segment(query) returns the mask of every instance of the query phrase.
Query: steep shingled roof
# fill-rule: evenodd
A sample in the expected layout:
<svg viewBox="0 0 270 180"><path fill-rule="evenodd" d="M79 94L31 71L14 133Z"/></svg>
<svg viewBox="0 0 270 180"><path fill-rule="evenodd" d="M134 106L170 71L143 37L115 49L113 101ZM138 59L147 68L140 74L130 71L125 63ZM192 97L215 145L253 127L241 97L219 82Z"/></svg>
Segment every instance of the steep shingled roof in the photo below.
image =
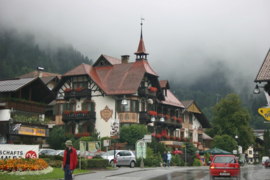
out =
<svg viewBox="0 0 270 180"><path fill-rule="evenodd" d="M261 67L254 82L263 82L270 81L270 48L265 58L264 62L263 62Z"/></svg>
<svg viewBox="0 0 270 180"><path fill-rule="evenodd" d="M165 100L160 102L163 104L175 106L182 107L180 108L185 108L185 107L173 94L168 88L167 91L167 96L163 96L165 97Z"/></svg>
<svg viewBox="0 0 270 180"><path fill-rule="evenodd" d="M93 80L107 95L126 94L134 94L137 90L142 79L145 73L150 74L154 76L158 76L152 69L149 65L147 61L135 61L137 62L121 64L116 64L112 66L97 67L93 67L90 65L84 63L78 66L64 74L63 77L67 76L82 75L89 75Z"/></svg>

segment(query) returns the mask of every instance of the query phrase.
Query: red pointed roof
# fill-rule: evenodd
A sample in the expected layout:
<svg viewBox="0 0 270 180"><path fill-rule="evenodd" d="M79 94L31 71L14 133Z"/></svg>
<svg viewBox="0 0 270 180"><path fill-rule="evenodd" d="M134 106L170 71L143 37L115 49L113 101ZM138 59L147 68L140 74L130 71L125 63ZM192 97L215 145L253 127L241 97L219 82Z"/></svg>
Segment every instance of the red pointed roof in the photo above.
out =
<svg viewBox="0 0 270 180"><path fill-rule="evenodd" d="M148 54L146 51L143 39L142 32L142 26L141 29L141 36L138 48L137 52L134 53L136 54Z"/></svg>
<svg viewBox="0 0 270 180"><path fill-rule="evenodd" d="M111 66L97 67L93 67L90 65L84 63L78 66L64 74L63 77L67 76L82 75L89 75L93 80L107 95L126 94L135 94L140 84L145 73L152 74L150 75L158 76L152 69L146 61L137 61L133 63L117 64Z"/></svg>

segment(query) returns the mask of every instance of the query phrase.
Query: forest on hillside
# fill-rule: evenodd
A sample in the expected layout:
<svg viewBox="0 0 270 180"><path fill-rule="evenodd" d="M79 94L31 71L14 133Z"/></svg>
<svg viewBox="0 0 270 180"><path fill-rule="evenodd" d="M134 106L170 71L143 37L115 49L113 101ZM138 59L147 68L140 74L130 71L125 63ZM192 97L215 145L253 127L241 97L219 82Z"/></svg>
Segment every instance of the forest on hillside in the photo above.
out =
<svg viewBox="0 0 270 180"><path fill-rule="evenodd" d="M14 29L12 30L4 30L0 31L0 80L4 79L13 78L35 70L39 66L44 68L46 72L50 72L54 73L63 74L80 64L84 63L92 65L94 62L72 47L72 45L65 45L56 47L48 45L42 48L37 43L34 35L29 33L23 34ZM187 85L179 81L172 81L169 79L172 91L177 98L181 101L188 100L195 100L196 103L210 122L213 115L212 107L219 102L221 98L225 98L228 94L233 93L237 94L241 99L244 107L250 112L251 120L250 124L252 128L259 129L264 129L270 124L264 124L264 118L258 114L258 108L267 105L263 92L259 95L253 95L252 92L243 91L237 92L233 89L226 78L226 72L229 72L222 65L218 65L215 71L211 72L205 77L196 81L192 82L192 84Z"/></svg>
<svg viewBox="0 0 270 180"><path fill-rule="evenodd" d="M17 30L11 29L13 30L4 30L0 31L0 79L7 79L16 77L30 72L36 70L37 67L43 67L46 72L50 72L54 73L63 74L77 66L82 63L92 64L92 60L91 60L86 56L82 55L79 51L75 50L71 45L66 45L62 47L53 48L48 45L45 49L41 49L35 40L35 36L29 33L21 34Z"/></svg>

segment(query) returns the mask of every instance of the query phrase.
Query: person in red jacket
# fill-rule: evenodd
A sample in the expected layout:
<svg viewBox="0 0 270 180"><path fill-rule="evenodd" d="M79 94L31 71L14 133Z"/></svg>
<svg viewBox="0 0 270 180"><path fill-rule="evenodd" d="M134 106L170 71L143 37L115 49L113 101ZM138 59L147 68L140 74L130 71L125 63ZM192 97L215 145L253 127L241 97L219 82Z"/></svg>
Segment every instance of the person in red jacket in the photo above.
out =
<svg viewBox="0 0 270 180"><path fill-rule="evenodd" d="M72 142L71 140L67 140L65 144L66 146L66 148L64 154L63 161L63 165L65 173L65 180L72 180L72 174L77 165L77 154L76 149L72 146Z"/></svg>

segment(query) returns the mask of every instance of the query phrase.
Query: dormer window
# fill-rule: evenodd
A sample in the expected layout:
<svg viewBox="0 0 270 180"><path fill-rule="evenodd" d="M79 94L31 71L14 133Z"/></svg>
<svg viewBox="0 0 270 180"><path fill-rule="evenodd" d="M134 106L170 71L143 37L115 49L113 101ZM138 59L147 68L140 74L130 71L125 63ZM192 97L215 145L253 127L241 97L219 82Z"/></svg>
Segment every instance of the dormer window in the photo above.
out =
<svg viewBox="0 0 270 180"><path fill-rule="evenodd" d="M164 97L165 96L167 96L167 91L164 87L164 89L162 89Z"/></svg>
<svg viewBox="0 0 270 180"><path fill-rule="evenodd" d="M105 63L101 61L100 64L100 66L103 66L104 64Z"/></svg>

